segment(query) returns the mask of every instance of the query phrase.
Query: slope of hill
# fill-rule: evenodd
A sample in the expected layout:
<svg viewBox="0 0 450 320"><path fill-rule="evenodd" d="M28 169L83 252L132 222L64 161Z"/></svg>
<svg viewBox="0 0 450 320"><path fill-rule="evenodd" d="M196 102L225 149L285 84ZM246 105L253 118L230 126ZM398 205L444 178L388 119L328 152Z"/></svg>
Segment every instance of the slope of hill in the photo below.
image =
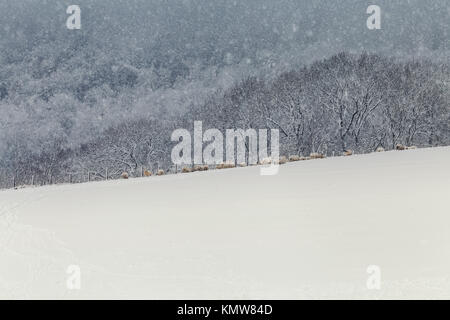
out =
<svg viewBox="0 0 450 320"><path fill-rule="evenodd" d="M292 163L282 166L277 176L260 176L258 167L242 168L158 177L4 191L0 192L0 298L294 298L450 298L450 221L448 199L450 192L450 147L389 152ZM381 274L381 290L370 290L365 286L369 275L366 269L372 265L380 266ZM66 271L70 265L80 266L81 286L79 290L68 290L66 281L70 276Z"/></svg>

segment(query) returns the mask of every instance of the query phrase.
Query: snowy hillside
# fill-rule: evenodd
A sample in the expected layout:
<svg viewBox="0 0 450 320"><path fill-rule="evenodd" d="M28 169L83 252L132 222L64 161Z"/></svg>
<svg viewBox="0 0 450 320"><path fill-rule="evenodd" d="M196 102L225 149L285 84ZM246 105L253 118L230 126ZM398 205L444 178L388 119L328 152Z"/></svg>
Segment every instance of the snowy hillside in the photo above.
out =
<svg viewBox="0 0 450 320"><path fill-rule="evenodd" d="M72 185L62 185L0 192L0 298L155 298L159 299L272 298L450 298L450 147L399 151L297 162L284 165L276 176L260 176L258 167L241 168L146 178ZM367 266L378 265L381 271L381 290L370 290L365 286L368 278ZM70 276L66 271L70 265L80 266L82 287L78 290L68 290L66 281Z"/></svg>

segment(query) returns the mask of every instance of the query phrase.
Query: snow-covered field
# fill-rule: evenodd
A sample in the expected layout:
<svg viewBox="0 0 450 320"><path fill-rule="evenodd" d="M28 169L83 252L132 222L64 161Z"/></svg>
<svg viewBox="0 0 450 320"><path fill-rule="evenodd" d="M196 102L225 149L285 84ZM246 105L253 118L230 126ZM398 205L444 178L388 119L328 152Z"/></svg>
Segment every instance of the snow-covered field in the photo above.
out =
<svg viewBox="0 0 450 320"><path fill-rule="evenodd" d="M158 177L2 191L0 195L0 298L151 298L155 299L290 298L450 298L450 147L399 151L297 162L284 165L276 176L260 176L258 167L241 168ZM381 290L370 290L365 286L369 275L366 270L369 265L378 265L381 271ZM66 272L69 265L78 265L81 271L81 289L68 290L66 283L70 276Z"/></svg>

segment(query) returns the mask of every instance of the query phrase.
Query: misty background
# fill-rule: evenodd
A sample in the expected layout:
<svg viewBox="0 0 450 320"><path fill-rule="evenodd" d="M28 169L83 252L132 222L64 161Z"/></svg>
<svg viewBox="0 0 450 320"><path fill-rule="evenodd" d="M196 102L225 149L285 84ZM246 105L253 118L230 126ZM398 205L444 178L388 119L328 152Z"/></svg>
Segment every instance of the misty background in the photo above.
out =
<svg viewBox="0 0 450 320"><path fill-rule="evenodd" d="M448 63L450 59L450 6L448 0L423 1L419 0L385 1L332 0L318 1L281 0L209 1L192 0L176 1L131 0L71 1L0 0L0 186L9 186L13 176L21 176L21 183L28 184L31 175L39 176L42 184L55 178L95 169L101 162L101 172L106 167L113 167L110 172L138 171L138 167L168 166L167 155L171 130L182 125L193 115L216 125L259 126L267 124L267 112L261 110L275 110L277 119L295 127L282 112L274 97L281 92L276 85L284 81L293 87L284 97L295 91L298 83L304 83L306 89L296 92L297 96L315 97L331 84L317 80L329 77L331 69L340 70L351 79L356 74L359 83L376 83L376 97L383 97L385 106L391 106L389 99L422 88L421 94L405 104L405 113L399 112L399 123L406 128L397 129L398 137L381 139L370 131L360 151L369 151L377 144L387 147L397 143L445 144L449 142L448 121ZM329 123L318 124L300 139L294 130L285 134L285 152L303 152L340 150L343 141L335 141L339 128L334 128L335 118L329 112ZM233 93L243 99L232 100L239 110L245 111L250 97L256 96L264 101L255 120L244 122L216 116L228 104L224 101L236 87L248 88L252 94ZM432 123L434 137L411 137L405 118L412 123L419 99L423 108L424 123ZM66 8L74 3L81 7L81 30L68 30ZM368 30L366 8L374 3L381 7L381 30ZM302 119L310 124L325 115L318 108L322 105L315 100L308 102L308 113ZM395 72L405 75L404 87L388 88L378 85L391 78ZM328 58L320 67L315 82L301 76L311 73L313 63ZM358 125L365 128L388 125L378 115L367 125L368 117ZM352 73L360 60L369 70ZM371 75L370 66L377 65L377 80ZM349 133L344 144L355 148ZM300 115L305 102L293 107ZM285 76L291 72L300 73L290 78ZM419 85L425 82L429 84L425 90ZM306 67L311 69L303 74L300 70Z"/></svg>

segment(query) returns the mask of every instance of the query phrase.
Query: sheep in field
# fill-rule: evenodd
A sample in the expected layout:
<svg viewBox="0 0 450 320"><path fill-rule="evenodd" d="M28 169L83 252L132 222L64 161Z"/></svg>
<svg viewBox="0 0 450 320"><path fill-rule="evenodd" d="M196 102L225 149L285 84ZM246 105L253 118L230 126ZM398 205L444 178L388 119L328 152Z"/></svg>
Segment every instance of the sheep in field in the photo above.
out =
<svg viewBox="0 0 450 320"><path fill-rule="evenodd" d="M121 175L121 178L124 179L128 179L129 178L129 174L127 172L123 172Z"/></svg>
<svg viewBox="0 0 450 320"><path fill-rule="evenodd" d="M267 158L264 158L261 160L259 162L260 165L265 165L270 164L272 163L272 159L269 157L265 157Z"/></svg>
<svg viewBox="0 0 450 320"><path fill-rule="evenodd" d="M287 157L283 156L281 156L278 160L278 164L283 165L281 164L286 164L288 161Z"/></svg>
<svg viewBox="0 0 450 320"><path fill-rule="evenodd" d="M376 150L376 152L383 152L386 150L384 148L380 146L380 148L379 146Z"/></svg>
<svg viewBox="0 0 450 320"><path fill-rule="evenodd" d="M194 172L199 171L207 171L209 169L208 165L196 165L193 170Z"/></svg>
<svg viewBox="0 0 450 320"><path fill-rule="evenodd" d="M231 162L228 162L224 164L224 167L225 169L230 168L234 168L236 167L235 163Z"/></svg>
<svg viewBox="0 0 450 320"><path fill-rule="evenodd" d="M188 167L183 167L182 172L183 173L188 173L192 172L192 169Z"/></svg>
<svg viewBox="0 0 450 320"><path fill-rule="evenodd" d="M289 157L289 161L291 162L300 161L301 157L297 155L290 155Z"/></svg>
<svg viewBox="0 0 450 320"><path fill-rule="evenodd" d="M148 177L152 176L152 172L151 172L147 170L144 171L144 176L147 177Z"/></svg>
<svg viewBox="0 0 450 320"><path fill-rule="evenodd" d="M159 169L156 174L159 176L161 176L165 174L164 170L160 169Z"/></svg>
<svg viewBox="0 0 450 320"><path fill-rule="evenodd" d="M343 153L344 156L349 156L353 155L353 151L351 150L345 150Z"/></svg>
<svg viewBox="0 0 450 320"><path fill-rule="evenodd" d="M396 150L406 150L406 147L405 146L401 144L397 144L396 146Z"/></svg>
<svg viewBox="0 0 450 320"><path fill-rule="evenodd" d="M318 153L311 153L309 158L312 159L322 159L326 157L322 154Z"/></svg>

